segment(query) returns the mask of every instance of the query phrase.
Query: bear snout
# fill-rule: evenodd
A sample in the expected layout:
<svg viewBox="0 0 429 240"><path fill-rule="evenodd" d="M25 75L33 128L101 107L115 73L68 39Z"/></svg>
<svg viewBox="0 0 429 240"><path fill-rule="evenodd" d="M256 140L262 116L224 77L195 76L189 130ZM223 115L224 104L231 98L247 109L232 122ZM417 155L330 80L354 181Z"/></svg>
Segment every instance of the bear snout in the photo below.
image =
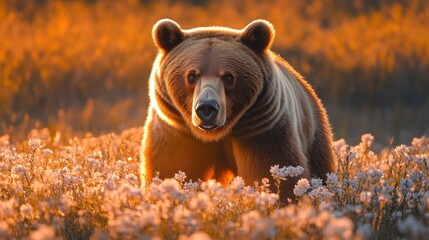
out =
<svg viewBox="0 0 429 240"><path fill-rule="evenodd" d="M210 130L218 126L214 125L214 121L219 112L219 104L216 100L212 99L202 99L197 102L195 112L196 110L196 114L201 120L201 124L198 126L206 130Z"/></svg>

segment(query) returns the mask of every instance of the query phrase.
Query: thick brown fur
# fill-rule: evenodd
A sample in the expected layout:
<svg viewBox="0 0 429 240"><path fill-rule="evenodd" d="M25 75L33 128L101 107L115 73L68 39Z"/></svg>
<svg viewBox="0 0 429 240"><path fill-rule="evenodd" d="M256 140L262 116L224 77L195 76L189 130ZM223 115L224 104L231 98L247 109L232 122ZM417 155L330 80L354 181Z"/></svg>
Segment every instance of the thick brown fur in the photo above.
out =
<svg viewBox="0 0 429 240"><path fill-rule="evenodd" d="M315 177L326 179L326 173L335 171L335 163L332 152L332 133L325 109L311 86L284 59L269 50L275 34L271 24L263 20L256 20L241 30L219 27L196 28L189 30L182 30L179 25L171 20L166 19L158 22L153 28L153 37L159 53L154 63L149 83L150 105L144 131L141 156L142 160L141 169L143 184L153 177L155 171L159 171L161 178L172 177L180 170L193 180L214 178L226 184L234 176L241 176L248 185L265 177L270 177L270 167L277 164L281 166L304 166L305 172L301 177ZM219 120L216 119L217 128L210 130L203 129L195 112L195 100L200 93L196 86L201 82L211 82L218 83ZM297 179L288 179L281 187L281 197L284 202L288 198L294 198L293 189Z"/></svg>

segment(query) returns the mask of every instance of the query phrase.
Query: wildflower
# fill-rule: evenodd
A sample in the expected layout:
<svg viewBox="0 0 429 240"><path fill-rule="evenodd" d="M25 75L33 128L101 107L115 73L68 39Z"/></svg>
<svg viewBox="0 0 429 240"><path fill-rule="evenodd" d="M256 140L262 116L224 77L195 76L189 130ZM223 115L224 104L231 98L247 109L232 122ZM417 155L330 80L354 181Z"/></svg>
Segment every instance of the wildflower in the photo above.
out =
<svg viewBox="0 0 429 240"><path fill-rule="evenodd" d="M412 171L410 175L410 177L411 181L416 182L425 180L426 178L425 174L421 171L419 171L415 170L417 171Z"/></svg>
<svg viewBox="0 0 429 240"><path fill-rule="evenodd" d="M270 182L269 184L269 179L267 178L263 178L261 181L261 186L259 186L259 190L262 192L269 192Z"/></svg>
<svg viewBox="0 0 429 240"><path fill-rule="evenodd" d="M398 230L402 233L412 237L412 238L416 238L423 237L428 232L423 223L422 223L416 219L413 215L409 215L405 220L401 221L398 222Z"/></svg>
<svg viewBox="0 0 429 240"><path fill-rule="evenodd" d="M116 160L116 167L117 169L126 170L130 167L129 166L127 162L122 160L118 160L117 162Z"/></svg>
<svg viewBox="0 0 429 240"><path fill-rule="evenodd" d="M228 189L234 194L241 194L242 191L244 186L244 181L242 177L238 176L236 176L228 186Z"/></svg>
<svg viewBox="0 0 429 240"><path fill-rule="evenodd" d="M202 190L207 193L212 197L216 196L220 196L224 191L220 183L212 179L211 179L206 182L203 182L201 186Z"/></svg>
<svg viewBox="0 0 429 240"><path fill-rule="evenodd" d="M42 146L41 141L40 139L30 139L28 142L28 144L31 150L33 150L33 151L40 148Z"/></svg>
<svg viewBox="0 0 429 240"><path fill-rule="evenodd" d="M394 150L395 154L399 156L408 156L409 150L409 148L405 145L401 144L403 145L397 146Z"/></svg>
<svg viewBox="0 0 429 240"><path fill-rule="evenodd" d="M360 201L366 204L369 204L371 202L372 194L372 193L368 191L364 191L360 193L359 198L360 196Z"/></svg>
<svg viewBox="0 0 429 240"><path fill-rule="evenodd" d="M178 224L179 226L190 227L193 231L196 227L197 221L192 217L191 213L187 208L182 205L179 205L179 206L175 208L173 218L174 223Z"/></svg>
<svg viewBox="0 0 429 240"><path fill-rule="evenodd" d="M51 240L55 239L55 230L52 226L44 225L46 224L41 224L37 229L37 230L31 232L30 235L30 239L33 240Z"/></svg>
<svg viewBox="0 0 429 240"><path fill-rule="evenodd" d="M312 188L317 188L323 186L323 180L319 178L313 178L310 180Z"/></svg>
<svg viewBox="0 0 429 240"><path fill-rule="evenodd" d="M17 165L13 167L12 167L11 171L11 175L12 179L14 179L27 178L29 173L25 166L21 165Z"/></svg>
<svg viewBox="0 0 429 240"><path fill-rule="evenodd" d="M180 171L174 175L174 179L176 179L179 183L183 183L185 181L186 177L187 177L185 173L181 171Z"/></svg>
<svg viewBox="0 0 429 240"><path fill-rule="evenodd" d="M242 215L242 222L241 231L251 239L266 239L273 238L276 234L276 229L274 223L268 219L263 218L261 217L259 212L257 211L251 211L247 213Z"/></svg>
<svg viewBox="0 0 429 240"><path fill-rule="evenodd" d="M190 181L184 183L183 188L186 191L197 191L200 187L200 186L198 182L193 182L192 180L188 180Z"/></svg>
<svg viewBox="0 0 429 240"><path fill-rule="evenodd" d="M338 157L342 159L343 158L346 156L347 150L348 145L344 139L341 139L334 142L333 143L333 147L334 151Z"/></svg>
<svg viewBox="0 0 429 240"><path fill-rule="evenodd" d="M409 192L413 186L414 185L414 181L412 179L408 178L403 178L405 179L400 179L400 185L399 190L405 192Z"/></svg>
<svg viewBox="0 0 429 240"><path fill-rule="evenodd" d="M293 191L296 196L301 196L305 193L307 192L307 191L310 187L310 185L307 179L303 179L303 178L299 180L295 186Z"/></svg>
<svg viewBox="0 0 429 240"><path fill-rule="evenodd" d="M50 149L43 149L43 156L47 157L48 156L53 154L53 151Z"/></svg>
<svg viewBox="0 0 429 240"><path fill-rule="evenodd" d="M300 175L304 172L304 168L301 166L294 167L292 166L285 167L279 168L279 165L275 165L270 168L270 172L273 178L276 179L286 180L286 177L296 177Z"/></svg>
<svg viewBox="0 0 429 240"><path fill-rule="evenodd" d="M354 192L358 191L359 187L359 182L357 178L356 177L351 179L346 179L343 181L347 181L347 182L351 188L353 192Z"/></svg>
<svg viewBox="0 0 429 240"><path fill-rule="evenodd" d="M255 203L263 209L265 209L267 208L275 205L279 199L279 195L277 194L271 193L261 192L256 199Z"/></svg>
<svg viewBox="0 0 429 240"><path fill-rule="evenodd" d="M90 157L87 159L87 162L91 165L89 166L93 166L98 165L98 160L94 158Z"/></svg>
<svg viewBox="0 0 429 240"><path fill-rule="evenodd" d="M361 143L367 148L369 148L372 144L374 140L374 137L370 134L368 133L361 136Z"/></svg>
<svg viewBox="0 0 429 240"><path fill-rule="evenodd" d="M327 173L327 179L326 181L328 189L335 194L337 194L341 193L341 188L338 182L338 178L336 174L334 173Z"/></svg>
<svg viewBox="0 0 429 240"><path fill-rule="evenodd" d="M158 171L156 171L154 177L152 179L152 183L158 185L162 183L163 181L159 178L160 174Z"/></svg>
<svg viewBox="0 0 429 240"><path fill-rule="evenodd" d="M28 203L21 205L20 210L20 214L22 218L24 218L31 219L33 216L33 207Z"/></svg>
<svg viewBox="0 0 429 240"><path fill-rule="evenodd" d="M3 172L8 172L9 170L9 166L10 168L9 164L5 162L1 162L0 165L0 171Z"/></svg>
<svg viewBox="0 0 429 240"><path fill-rule="evenodd" d="M184 199L184 193L179 184L175 179L166 179L163 181L158 185L152 182L149 186L149 192L152 199L155 200L168 199L170 200L182 202Z"/></svg>
<svg viewBox="0 0 429 240"><path fill-rule="evenodd" d="M425 152L429 150L429 138L424 136L420 137L422 138L413 138L412 143L411 143L413 147L422 152Z"/></svg>
<svg viewBox="0 0 429 240"><path fill-rule="evenodd" d="M357 178L360 180L364 180L367 179L367 176L365 172L358 172L357 174Z"/></svg>
<svg viewBox="0 0 429 240"><path fill-rule="evenodd" d="M325 186L319 186L321 187L313 188L308 194L309 197L314 200L323 200L328 199L330 198L332 194L327 190Z"/></svg>
<svg viewBox="0 0 429 240"><path fill-rule="evenodd" d="M62 195L61 195L60 199L56 206L57 206L60 211L64 214L65 214L69 213L71 208L76 205L75 201L71 200L74 199L68 194L64 194Z"/></svg>
<svg viewBox="0 0 429 240"><path fill-rule="evenodd" d="M377 169L373 169L368 172L368 177L373 180L375 181L379 181L382 177L383 176L383 172L381 170Z"/></svg>
<svg viewBox="0 0 429 240"><path fill-rule="evenodd" d="M129 175L128 173L125 177L125 181L126 180L130 183L136 185L138 184L138 180L137 176L131 173Z"/></svg>
<svg viewBox="0 0 429 240"><path fill-rule="evenodd" d="M196 197L195 197L190 200L189 207L192 210L203 210L210 211L212 207L212 202L209 196L204 192L199 192Z"/></svg>
<svg viewBox="0 0 429 240"><path fill-rule="evenodd" d="M329 239L351 239L353 235L353 222L349 219L345 217L338 218L334 217L332 217L330 221L329 220L323 231L324 234L324 238Z"/></svg>

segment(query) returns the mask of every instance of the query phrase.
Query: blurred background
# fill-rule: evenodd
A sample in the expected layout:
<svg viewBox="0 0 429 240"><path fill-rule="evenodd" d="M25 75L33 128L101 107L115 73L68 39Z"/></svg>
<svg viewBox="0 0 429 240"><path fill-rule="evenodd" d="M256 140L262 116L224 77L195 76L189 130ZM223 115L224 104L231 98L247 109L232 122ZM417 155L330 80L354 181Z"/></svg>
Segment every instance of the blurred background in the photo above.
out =
<svg viewBox="0 0 429 240"><path fill-rule="evenodd" d="M52 132L59 131L77 135L87 132L98 134L142 126L144 122L148 103L147 90L148 77L156 52L151 37L152 26L159 19L168 17L176 21L184 28L217 25L242 28L254 19L263 18L273 23L277 33L274 43L273 50L280 54L313 85L326 107L332 123L336 139L344 138L350 143L357 143L363 133L372 133L379 144L384 146L393 140L394 144L409 143L415 137L429 133L429 0L305 0L301 1L269 0L230 1L172 0L133 0L119 1L85 0L64 1L44 0L0 0L0 135L7 134L13 136L34 127L48 127Z"/></svg>

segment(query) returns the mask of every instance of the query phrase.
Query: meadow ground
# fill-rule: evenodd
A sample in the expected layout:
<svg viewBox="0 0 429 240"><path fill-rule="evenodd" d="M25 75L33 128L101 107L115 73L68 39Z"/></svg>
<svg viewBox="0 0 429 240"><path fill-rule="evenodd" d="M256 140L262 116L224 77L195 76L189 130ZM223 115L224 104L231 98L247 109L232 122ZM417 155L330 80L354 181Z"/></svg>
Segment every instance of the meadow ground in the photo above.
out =
<svg viewBox="0 0 429 240"><path fill-rule="evenodd" d="M215 181L191 181L186 178L186 173L178 172L174 178L162 180L155 177L146 189L139 188L139 152L142 130L137 128L126 130L119 134L110 134L94 137L89 134L82 138L66 138L59 132L51 132L47 129L32 130L23 142L9 135L0 136L0 239L55 239L72 238L111 239L273 239L298 238L321 239L371 239L375 238L390 239L423 239L429 232L429 137L414 138L410 146L401 145L396 147L390 146L377 154L370 150L374 139L370 134L363 135L358 145L350 146L342 139L335 142L334 148L338 162L337 174L329 174L327 182L323 183L320 179L301 179L294 188L298 201L287 205L279 204L277 191L270 191L269 185L276 186L296 174L300 174L300 169L286 166L272 166L266 173L270 177L247 186L239 176L223 187Z"/></svg>

